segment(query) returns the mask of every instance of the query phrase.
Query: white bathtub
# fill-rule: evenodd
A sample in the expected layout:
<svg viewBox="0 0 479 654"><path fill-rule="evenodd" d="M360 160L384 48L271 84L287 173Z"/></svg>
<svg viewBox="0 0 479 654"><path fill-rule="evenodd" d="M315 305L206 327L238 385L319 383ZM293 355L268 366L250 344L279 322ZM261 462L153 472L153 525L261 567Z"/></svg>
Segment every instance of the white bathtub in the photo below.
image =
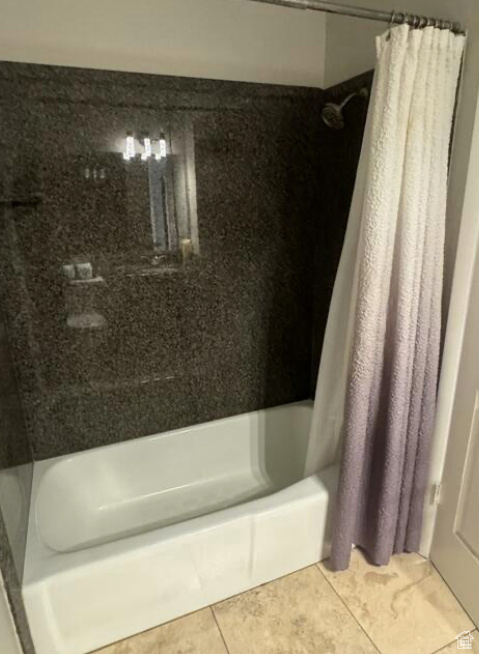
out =
<svg viewBox="0 0 479 654"><path fill-rule="evenodd" d="M41 462L35 464L23 596L37 654L83 654L233 595L316 562L328 554L329 509L336 482L336 467L327 468L318 476L302 479L312 404L305 402L269 409Z"/></svg>

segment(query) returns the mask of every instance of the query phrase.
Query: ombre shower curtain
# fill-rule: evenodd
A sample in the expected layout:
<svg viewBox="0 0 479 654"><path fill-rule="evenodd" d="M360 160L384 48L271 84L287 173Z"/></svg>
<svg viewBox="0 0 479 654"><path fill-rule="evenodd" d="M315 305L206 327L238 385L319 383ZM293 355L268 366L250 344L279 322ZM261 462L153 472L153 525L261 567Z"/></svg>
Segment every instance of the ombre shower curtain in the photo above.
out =
<svg viewBox="0 0 479 654"><path fill-rule="evenodd" d="M348 567L352 544L361 546L375 564L386 564L393 552L418 551L435 411L440 351L441 309L449 148L457 85L465 37L438 28L412 29L405 25L391 29L377 40L377 66L364 140L346 236L334 290L321 359L306 468L309 475L341 458L338 495L334 519L331 564L338 571Z"/></svg>

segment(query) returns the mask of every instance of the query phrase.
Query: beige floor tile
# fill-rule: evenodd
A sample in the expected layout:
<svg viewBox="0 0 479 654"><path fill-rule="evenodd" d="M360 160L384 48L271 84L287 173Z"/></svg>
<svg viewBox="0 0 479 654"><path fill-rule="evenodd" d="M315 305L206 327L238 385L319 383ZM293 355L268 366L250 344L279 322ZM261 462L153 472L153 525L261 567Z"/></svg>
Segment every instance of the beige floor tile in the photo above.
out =
<svg viewBox="0 0 479 654"><path fill-rule="evenodd" d="M320 568L382 654L430 654L451 643L458 634L465 630L474 628L473 624L430 562L415 554L395 555L387 567L379 567L368 564L359 550L354 550L350 567L346 572L335 573L328 570L327 563L320 564Z"/></svg>
<svg viewBox="0 0 479 654"><path fill-rule="evenodd" d="M98 651L94 654L228 654L211 610L207 608L151 630L142 633Z"/></svg>
<svg viewBox="0 0 479 654"><path fill-rule="evenodd" d="M313 566L215 605L213 609L230 654L378 654L375 648L334 592L322 574Z"/></svg>
<svg viewBox="0 0 479 654"><path fill-rule="evenodd" d="M474 631L471 635L475 638L472 642L472 649L459 649L457 640L455 641L445 648L441 650L436 654L460 654L460 652L467 654L468 651L471 654L479 654L479 631Z"/></svg>

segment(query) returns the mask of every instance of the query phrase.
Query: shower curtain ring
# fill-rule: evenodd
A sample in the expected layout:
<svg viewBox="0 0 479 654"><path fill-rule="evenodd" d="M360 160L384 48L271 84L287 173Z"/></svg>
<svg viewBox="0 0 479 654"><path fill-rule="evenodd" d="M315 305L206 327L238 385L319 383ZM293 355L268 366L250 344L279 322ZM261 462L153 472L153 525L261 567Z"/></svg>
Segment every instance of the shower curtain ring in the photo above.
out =
<svg viewBox="0 0 479 654"><path fill-rule="evenodd" d="M416 29L419 27L420 23L420 18L418 15L414 15L413 20L413 28Z"/></svg>
<svg viewBox="0 0 479 654"><path fill-rule="evenodd" d="M390 24L389 26L392 27L394 27L395 23L396 13L397 12L393 10L391 15Z"/></svg>

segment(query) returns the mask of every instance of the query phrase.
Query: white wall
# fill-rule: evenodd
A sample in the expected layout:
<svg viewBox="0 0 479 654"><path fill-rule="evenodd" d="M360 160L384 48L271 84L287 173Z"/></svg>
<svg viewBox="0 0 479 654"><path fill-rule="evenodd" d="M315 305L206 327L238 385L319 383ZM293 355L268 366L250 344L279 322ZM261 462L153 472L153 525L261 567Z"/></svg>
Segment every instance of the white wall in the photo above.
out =
<svg viewBox="0 0 479 654"><path fill-rule="evenodd" d="M448 480L443 478L444 465L449 437L455 396L471 289L473 280L475 259L478 255L479 243L479 114L478 94L479 80L479 5L472 8L468 23L469 31L468 49L465 63L462 96L458 116L451 168L451 174L448 203L449 230L446 249L446 297L451 286L449 308L439 390L435 435L432 455L431 484L443 481L446 493ZM431 548L436 511L435 507L426 507L426 519L423 533L422 552L428 556Z"/></svg>
<svg viewBox="0 0 479 654"><path fill-rule="evenodd" d="M325 28L325 14L298 11L241 0L86 0L71 2L60 0L2 0L0 15L0 59L7 60L187 76L322 87L324 82Z"/></svg>
<svg viewBox="0 0 479 654"><path fill-rule="evenodd" d="M325 82L326 87L336 84L344 80L373 68L375 64L375 36L384 32L389 26L385 23L334 15L330 14L327 19ZM365 7L390 12L394 10L457 21L464 25L468 23L470 8L474 0L334 0L338 4L344 4Z"/></svg>

